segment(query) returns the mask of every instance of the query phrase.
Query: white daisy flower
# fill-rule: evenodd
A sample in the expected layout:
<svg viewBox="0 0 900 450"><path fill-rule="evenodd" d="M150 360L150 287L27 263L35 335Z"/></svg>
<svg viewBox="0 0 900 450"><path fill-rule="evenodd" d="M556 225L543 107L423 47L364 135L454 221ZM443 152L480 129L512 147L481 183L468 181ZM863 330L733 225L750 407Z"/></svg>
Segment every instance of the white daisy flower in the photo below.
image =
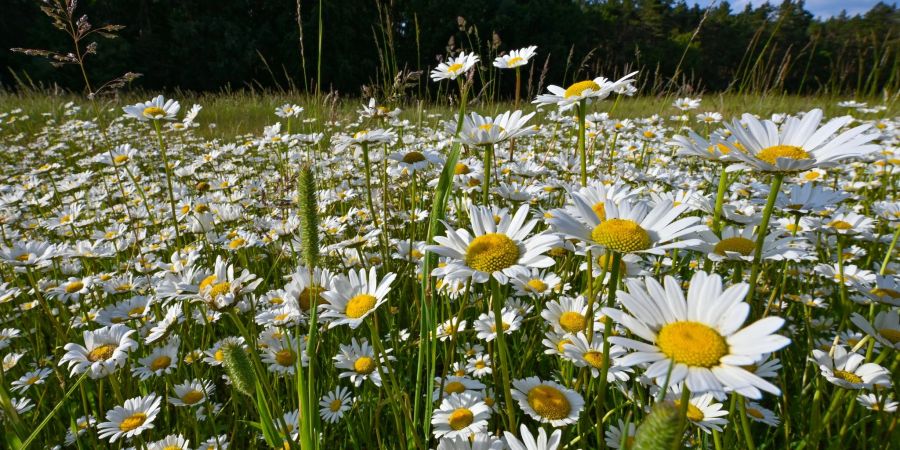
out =
<svg viewBox="0 0 900 450"><path fill-rule="evenodd" d="M44 384L47 377L52 371L50 368L42 368L33 371L29 371L16 380L11 382L11 390L20 394L28 390L32 385Z"/></svg>
<svg viewBox="0 0 900 450"><path fill-rule="evenodd" d="M603 313L624 326L647 343L623 337L610 337L610 342L636 351L619 359L619 364L624 366L651 363L644 374L661 384L668 376L670 385L685 381L688 388L695 393L734 391L748 398L761 398L760 389L777 395L781 392L777 387L741 367L758 361L766 354L779 350L790 343L790 339L773 333L784 324L784 319L770 316L741 329L749 313L749 306L743 299L750 287L744 283L733 285L723 292L721 277L700 271L693 276L685 299L680 283L670 275L664 279L665 288L652 278L646 278L644 283L633 279L625 280L629 292L618 291L618 299L631 314L612 308L603 308Z"/></svg>
<svg viewBox="0 0 900 450"><path fill-rule="evenodd" d="M577 212L573 215L558 209L549 222L554 228L565 236L581 240L587 244L601 246L621 254L636 253L664 254L667 249L692 247L701 243L699 239L674 240L708 229L703 225L698 225L699 217L686 217L678 220L674 220L691 207L686 204L676 206L670 201L660 202L651 208L648 204L627 199L621 199L618 203L606 202L604 209L606 218L602 221L583 195L573 192L572 197Z"/></svg>
<svg viewBox="0 0 900 450"><path fill-rule="evenodd" d="M497 329L494 311L481 314L475 322L473 326L476 331L476 337L487 342L493 341L497 335ZM501 328L505 334L511 334L521 327L522 317L515 309L504 307L501 313Z"/></svg>
<svg viewBox="0 0 900 450"><path fill-rule="evenodd" d="M391 284L396 277L395 273L388 273L379 282L375 267L371 267L367 275L365 270L361 269L357 272L351 270L346 277L338 277L334 282L332 288L321 294L329 303L321 306L324 310L320 316L322 320L331 320L328 326L332 328L346 324L352 329L356 329L363 321L367 317L388 300Z"/></svg>
<svg viewBox="0 0 900 450"><path fill-rule="evenodd" d="M879 412L893 413L897 411L898 407L898 402L892 400L893 394L889 393L881 392L879 396L873 393L860 394L857 398L857 401L863 406L869 410Z"/></svg>
<svg viewBox="0 0 900 450"><path fill-rule="evenodd" d="M534 419L542 423L548 423L555 427L560 427L577 422L580 413L584 405L584 400L580 394L553 381L543 381L539 378L534 376L523 379L512 380L513 387L511 394L525 413Z"/></svg>
<svg viewBox="0 0 900 450"><path fill-rule="evenodd" d="M350 390L343 386L339 386L334 390L325 394L319 402L320 410L320 415L325 422L332 423L337 423L343 416L346 412L350 410L353 402Z"/></svg>
<svg viewBox="0 0 900 450"><path fill-rule="evenodd" d="M866 357L854 352L848 352L843 345L833 346L830 353L815 348L812 352L814 361L818 364L822 375L830 382L845 389L871 389L876 386L883 387L888 387L892 386L891 374L886 368L874 363L864 363Z"/></svg>
<svg viewBox="0 0 900 450"><path fill-rule="evenodd" d="M570 343L564 345L564 354L566 358L570 360L578 367L586 367L590 368L592 378L596 378L600 376L603 368L606 363L604 360L604 346L602 334L597 334L589 344L584 333L580 332L572 337ZM628 374L629 369L615 364L614 359L624 355L626 352L624 348L617 346L612 346L609 350L609 357L608 361L610 364L607 370L607 381L611 383L617 381L627 381L629 377Z"/></svg>
<svg viewBox="0 0 900 450"><path fill-rule="evenodd" d="M831 167L837 165L841 160L853 157L860 157L879 150L880 146L869 143L878 137L877 133L863 134L872 124L864 124L839 134L834 134L853 120L849 115L833 119L819 128L824 113L818 108L804 114L802 118L788 117L780 128L772 121L766 120L761 122L751 114L743 114L742 119L746 127L736 120L725 126L742 145L743 150L734 146L730 154L741 164L729 166L729 170L741 168L751 168L766 172L798 172L817 167Z"/></svg>
<svg viewBox="0 0 900 450"><path fill-rule="evenodd" d="M432 393L432 401L445 398L452 394L460 394L466 392L481 395L481 392L487 387L482 383L464 376L459 376L451 375L442 380L439 376L434 380L435 388ZM443 389L440 388L443 382Z"/></svg>
<svg viewBox="0 0 900 450"><path fill-rule="evenodd" d="M633 72L616 81L611 81L604 77L598 77L592 80L587 80L574 83L567 88L563 88L555 85L549 85L547 89L551 93L538 95L533 103L540 106L551 105L558 105L560 112L570 109L583 100L589 103L593 100L603 100L613 93L628 93L632 90L633 77L638 72Z"/></svg>
<svg viewBox="0 0 900 450"><path fill-rule="evenodd" d="M451 438L445 437L440 439L438 443L437 450L503 450L505 446L502 440L497 438L492 435L485 432L475 433L470 436L458 436Z"/></svg>
<svg viewBox="0 0 900 450"><path fill-rule="evenodd" d="M127 362L129 352L139 346L130 337L135 331L122 324L118 324L110 327L103 327L93 331L84 331L83 335L85 346L69 343L63 346L67 353L60 359L59 366L68 363L71 376L90 370L90 377L97 380L113 373Z"/></svg>
<svg viewBox="0 0 900 450"><path fill-rule="evenodd" d="M98 438L107 439L112 443L121 438L128 439L138 435L149 429L154 428L153 422L160 410L161 397L153 393L144 397L136 397L126 400L123 406L117 406L106 413L106 421L98 424Z"/></svg>
<svg viewBox="0 0 900 450"><path fill-rule="evenodd" d="M440 81L444 79L454 80L459 76L467 72L479 61L479 57L474 53L468 53L462 52L456 57L451 57L448 61L440 63L436 68L432 70L430 75L433 81Z"/></svg>
<svg viewBox="0 0 900 450"><path fill-rule="evenodd" d="M199 405L205 402L210 395L214 392L215 387L210 381L196 379L179 384L173 386L175 395L168 398L169 403L178 407Z"/></svg>
<svg viewBox="0 0 900 450"><path fill-rule="evenodd" d="M493 63L494 66L501 69L508 69L517 68L528 64L532 58L536 55L537 46L530 46L524 48L510 51L508 54L496 57Z"/></svg>
<svg viewBox="0 0 900 450"><path fill-rule="evenodd" d="M189 450L191 449L189 440L184 438L181 434L176 435L170 435L161 440L149 443L147 446L147 450Z"/></svg>
<svg viewBox="0 0 900 450"><path fill-rule="evenodd" d="M138 360L138 365L133 366L132 371L142 381L154 376L161 376L170 373L176 369L179 358L178 354L179 340L177 337L173 337L171 341L164 346L155 348L146 356Z"/></svg>
<svg viewBox="0 0 900 450"><path fill-rule="evenodd" d="M480 397L469 393L454 393L442 400L439 408L434 410L431 421L434 426L433 431L435 437L440 438L445 436L449 438L470 436L471 434L485 431L491 414L491 410Z"/></svg>
<svg viewBox="0 0 900 450"><path fill-rule="evenodd" d="M535 114L534 112L523 115L521 111L517 110L513 112L508 111L495 117L482 116L475 112L470 113L464 117L463 125L458 137L463 144L475 146L500 143L507 140L536 134L538 132L532 127L525 127L525 125ZM448 124L448 133L452 134L456 128L456 124Z"/></svg>
<svg viewBox="0 0 900 450"><path fill-rule="evenodd" d="M161 94L153 99L148 101L128 106L122 108L126 115L137 119L143 122L154 120L175 120L177 114L180 109L180 103L172 99L166 100Z"/></svg>
<svg viewBox="0 0 900 450"><path fill-rule="evenodd" d="M614 449L624 448L629 449L633 447L636 430L636 423L630 422L626 425L620 418L617 425L610 425L605 434L605 440L607 447Z"/></svg>
<svg viewBox="0 0 900 450"><path fill-rule="evenodd" d="M763 423L771 427L777 427L780 422L778 417L773 411L763 407L757 403L748 401L745 406L747 415L752 421Z"/></svg>
<svg viewBox="0 0 900 450"><path fill-rule="evenodd" d="M441 245L429 245L427 250L449 258L447 265L433 270L432 275L452 280L464 280L470 278L476 283L486 283L492 276L502 284L506 284L510 277L527 276L530 268L545 268L554 264L554 260L543 254L557 244L558 239L555 235L542 233L526 238L538 222L533 219L528 221L529 205L522 205L511 218L504 210L496 218L491 208L470 206L469 215L473 233L463 229L454 229L446 223L446 236L435 236L434 241Z"/></svg>
<svg viewBox="0 0 900 450"><path fill-rule="evenodd" d="M333 358L335 362L335 367L342 370L338 378L350 378L350 381L357 387L361 386L363 382L367 379L371 380L373 384L379 387L383 384L378 368L386 362L383 356L381 362L377 361L374 351L366 339L361 339L361 345L356 339L352 337L350 345L340 345L340 352ZM391 356L386 359L393 359Z"/></svg>
<svg viewBox="0 0 900 450"><path fill-rule="evenodd" d="M513 434L508 431L504 431L504 436L507 444L511 450L556 450L561 445L562 430L557 429L548 437L546 431L542 428L538 428L538 432L536 437L523 423L520 427L520 433L521 441Z"/></svg>
<svg viewBox="0 0 900 450"><path fill-rule="evenodd" d="M872 337L882 344L900 351L900 315L895 308L887 311L879 312L872 323L868 322L863 316L857 313L853 313L850 321L868 335Z"/></svg>

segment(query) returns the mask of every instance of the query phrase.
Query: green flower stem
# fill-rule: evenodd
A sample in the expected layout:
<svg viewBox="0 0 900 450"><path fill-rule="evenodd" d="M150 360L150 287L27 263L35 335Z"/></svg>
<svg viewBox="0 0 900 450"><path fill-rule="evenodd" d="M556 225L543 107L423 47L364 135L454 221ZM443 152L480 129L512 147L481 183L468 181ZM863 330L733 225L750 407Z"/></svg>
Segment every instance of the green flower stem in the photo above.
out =
<svg viewBox="0 0 900 450"><path fill-rule="evenodd" d="M723 207L725 192L729 184L726 170L726 166L723 165L720 171L717 192L712 221L712 231L717 235L719 235L721 230L721 216Z"/></svg>
<svg viewBox="0 0 900 450"><path fill-rule="evenodd" d="M751 428L749 418L747 414L746 407L746 401L742 396L738 401L739 412L741 417L741 423L745 441L745 447L749 450L755 450L756 448L754 442Z"/></svg>
<svg viewBox="0 0 900 450"><path fill-rule="evenodd" d="M900 238L900 226L897 226L891 242L887 250L879 271L879 274L883 276L886 274L888 264L892 256L894 250L898 242L898 238Z"/></svg>
<svg viewBox="0 0 900 450"><path fill-rule="evenodd" d="M610 352L610 347L609 338L612 332L613 324L610 317L605 316L604 321L603 344L603 365L601 369L599 384L599 390L597 400L597 406L596 425L602 427L603 420L606 413L605 400L606 400L607 382L608 371L610 362L609 356ZM614 307L620 275L620 268L622 259L622 255L618 252L612 252L612 258L609 285L608 283L607 306ZM589 310L587 318L589 323L593 322L593 312Z"/></svg>
<svg viewBox="0 0 900 450"><path fill-rule="evenodd" d="M499 359L496 364L500 370L504 396L506 413L508 418L507 430L517 430L515 412L511 395L509 365L510 363L503 326L502 315L503 298L499 284L496 280L492 279L490 281L492 291L491 302L493 310L497 344L499 355Z"/></svg>
<svg viewBox="0 0 900 450"><path fill-rule="evenodd" d="M762 220L757 230L757 239L752 264L751 272L749 281L750 285L746 299L747 303L753 306L753 301L757 287L757 283L761 266L761 257L764 244L768 229L768 226L774 206L784 178L784 173L778 172L774 174L769 194L765 208L763 212Z"/></svg>
<svg viewBox="0 0 900 450"><path fill-rule="evenodd" d="M676 435L671 444L671 450L679 450L682 448L682 444L684 432L688 424L687 416L690 403L690 391L686 385L682 385L682 395L679 403L678 428Z"/></svg>
<svg viewBox="0 0 900 450"><path fill-rule="evenodd" d="M482 188L482 206L489 207L490 196L491 174L493 167L493 151L494 147L493 144L486 144L485 147L483 159L484 173L484 182Z"/></svg>
<svg viewBox="0 0 900 450"><path fill-rule="evenodd" d="M579 127L578 132L578 138L577 145L581 167L581 186L587 186L587 164L585 144L586 124L585 126L586 116L586 108L587 110L586 100L582 99L576 107L576 113Z"/></svg>
<svg viewBox="0 0 900 450"><path fill-rule="evenodd" d="M158 120L154 120L153 122L157 137L161 155L163 162L167 185L169 202L170 202L171 212L171 218L175 229L176 239L176 246L180 248L181 244L180 234L176 212L176 205L173 192L173 185L171 179L167 154L162 135L161 127Z"/></svg>

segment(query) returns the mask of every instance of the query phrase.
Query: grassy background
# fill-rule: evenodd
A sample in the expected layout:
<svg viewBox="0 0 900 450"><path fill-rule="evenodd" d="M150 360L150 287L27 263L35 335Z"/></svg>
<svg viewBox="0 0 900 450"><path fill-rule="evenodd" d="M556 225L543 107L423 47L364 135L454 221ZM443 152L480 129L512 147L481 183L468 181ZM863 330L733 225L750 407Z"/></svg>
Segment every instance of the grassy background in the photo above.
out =
<svg viewBox="0 0 900 450"><path fill-rule="evenodd" d="M196 130L200 135L210 138L230 139L247 133L260 134L264 126L278 122L273 109L286 103L298 104L306 108L302 117L354 119L357 110L368 100L356 98L327 98L317 102L313 96L241 91L232 93L206 94L179 92L168 94L182 103L181 115L195 103L204 106L197 120L202 125ZM691 111L692 115L709 111L720 112L726 120L747 112L766 117L774 113L795 113L821 107L827 116L847 114L851 110L837 106L838 102L849 98L825 96L712 94L704 96L700 109ZM19 107L32 118L46 113L63 121L64 104L74 102L88 111L96 107L106 119L120 115L122 106L146 100L157 94L141 93L129 93L113 98L98 99L94 104L83 97L69 94L55 95L45 93L29 92L17 94L0 93L0 112L8 112ZM643 97L623 98L616 103L611 99L592 106L592 112L607 112L615 105L614 117L627 118L647 117L656 114L666 117L681 113L671 105L675 97ZM453 105L408 103L396 106L403 110L401 117L415 122L420 112L424 114L437 113L449 118L457 110ZM512 102L476 102L469 109L491 115L515 108ZM884 105L888 108L877 117L893 117L899 113L898 97L864 99L870 106ZM519 108L533 111L533 105L524 101Z"/></svg>

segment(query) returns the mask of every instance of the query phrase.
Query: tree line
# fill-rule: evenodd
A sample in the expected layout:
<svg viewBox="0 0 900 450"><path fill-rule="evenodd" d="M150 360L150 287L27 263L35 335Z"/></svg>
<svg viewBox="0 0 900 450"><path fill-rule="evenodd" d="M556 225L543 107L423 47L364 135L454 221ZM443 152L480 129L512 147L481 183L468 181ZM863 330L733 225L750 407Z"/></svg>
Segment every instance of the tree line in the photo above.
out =
<svg viewBox="0 0 900 450"><path fill-rule="evenodd" d="M667 0L295 0L81 0L76 15L86 14L94 25L116 24L125 26L114 40L97 37L97 53L86 59L90 78L111 79L129 71L144 75L130 85L147 90L175 89L213 91L245 88L308 91L317 87L350 95L374 93L400 95L402 91L433 96L441 95L427 80L427 74L440 60L460 51L477 51L484 62L476 80L483 92L499 97L511 97L513 78L490 67L490 59L513 49L537 44L539 53L523 75L529 96L548 83L561 84L599 75L613 76L640 69L643 92L764 91L877 95L884 91L895 92L900 84L900 12L895 4L877 3L865 14L816 19L801 2L786 0L776 5L765 3L735 11L728 2L717 2L706 8ZM6 89L56 85L76 91L84 86L80 71L71 67L56 69L40 59L7 50L16 47L71 51L71 43L40 10L42 0L5 0L0 20L0 63L7 69L0 73L0 84Z"/></svg>

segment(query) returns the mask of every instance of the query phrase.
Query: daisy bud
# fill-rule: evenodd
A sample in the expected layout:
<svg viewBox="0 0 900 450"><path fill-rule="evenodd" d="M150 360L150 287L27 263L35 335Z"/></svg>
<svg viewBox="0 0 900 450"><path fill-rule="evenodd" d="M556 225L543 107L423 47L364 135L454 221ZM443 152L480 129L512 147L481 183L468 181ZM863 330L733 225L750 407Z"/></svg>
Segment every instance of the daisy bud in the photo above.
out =
<svg viewBox="0 0 900 450"><path fill-rule="evenodd" d="M306 164L300 167L298 183L298 191L301 228L300 226L301 240L303 246L302 255L305 264L311 268L317 265L319 254L317 205L315 180L310 165Z"/></svg>
<svg viewBox="0 0 900 450"><path fill-rule="evenodd" d="M680 427L679 420L679 411L670 403L658 403L638 428L636 432L633 450L647 450L672 448L672 443L674 439L681 439L679 432Z"/></svg>
<svg viewBox="0 0 900 450"><path fill-rule="evenodd" d="M243 393L249 396L253 396L256 386L256 378L253 366L247 354L241 346L237 345L227 345L222 348L224 357L223 364L234 388Z"/></svg>

